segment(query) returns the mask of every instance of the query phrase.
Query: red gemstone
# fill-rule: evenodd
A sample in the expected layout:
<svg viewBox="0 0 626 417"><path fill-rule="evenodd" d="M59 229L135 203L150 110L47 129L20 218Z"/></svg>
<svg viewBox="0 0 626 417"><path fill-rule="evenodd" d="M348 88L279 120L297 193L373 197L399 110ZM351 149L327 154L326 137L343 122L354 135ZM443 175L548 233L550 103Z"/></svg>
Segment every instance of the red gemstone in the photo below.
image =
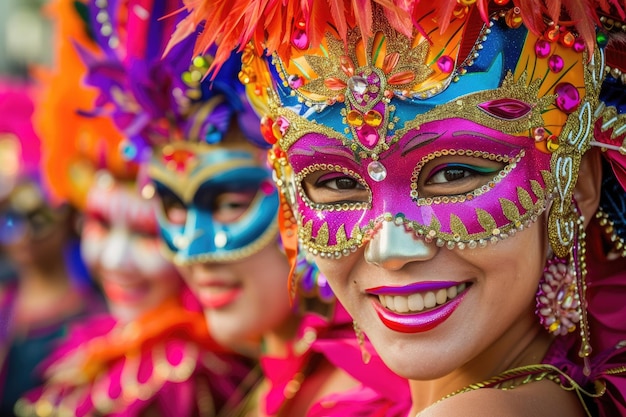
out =
<svg viewBox="0 0 626 417"><path fill-rule="evenodd" d="M348 85L344 81L339 78L334 77L330 77L324 80L324 85L329 89L335 91L339 91L344 90L347 86Z"/></svg>
<svg viewBox="0 0 626 417"><path fill-rule="evenodd" d="M454 61L451 57L447 55L443 55L438 59L437 64L440 70L444 73L451 73L454 69Z"/></svg>
<svg viewBox="0 0 626 417"><path fill-rule="evenodd" d="M265 140L270 144L275 144L277 140L276 136L274 135L272 127L274 122L270 117L264 117L261 121L260 126L260 130Z"/></svg>
<svg viewBox="0 0 626 417"><path fill-rule="evenodd" d="M552 55L548 60L548 66L552 72L557 73L563 70L565 64L563 59L561 56L557 55Z"/></svg>
<svg viewBox="0 0 626 417"><path fill-rule="evenodd" d="M566 31L561 34L559 41L561 44L567 47L572 47L576 40L575 36L570 31Z"/></svg>
<svg viewBox="0 0 626 417"><path fill-rule="evenodd" d="M166 164L169 168L180 172L185 171L189 163L190 163L196 159L196 155L192 152L187 150L181 149L176 149L169 153L163 155L163 159Z"/></svg>
<svg viewBox="0 0 626 417"><path fill-rule="evenodd" d="M340 58L340 63L342 71L349 77L352 77L354 74L355 67L353 62L351 58L347 56L343 55Z"/></svg>
<svg viewBox="0 0 626 417"><path fill-rule="evenodd" d="M386 55L383 64L383 73L388 74L395 68L399 61L400 55L397 51L388 55Z"/></svg>
<svg viewBox="0 0 626 417"><path fill-rule="evenodd" d="M551 52L551 46L550 42L549 42L544 39L538 39L535 44L535 54L536 54L538 58L545 58L549 56Z"/></svg>
<svg viewBox="0 0 626 417"><path fill-rule="evenodd" d="M377 144L379 139L379 135L376 129L368 125L364 125L357 129L357 136L359 140L362 144L368 148L373 148Z"/></svg>
<svg viewBox="0 0 626 417"><path fill-rule="evenodd" d="M560 36L560 33L559 26L553 26L553 27L547 30L544 35L547 40L551 42L554 42L558 40Z"/></svg>
<svg viewBox="0 0 626 417"><path fill-rule="evenodd" d="M573 112L577 109L581 102L580 95L577 88L573 84L569 83L562 83L557 85L555 89L555 93L557 94L556 105L559 109L568 114Z"/></svg>
<svg viewBox="0 0 626 417"><path fill-rule="evenodd" d="M403 71L395 74L388 78L388 84L395 85L409 83L415 79L415 74L411 71Z"/></svg>

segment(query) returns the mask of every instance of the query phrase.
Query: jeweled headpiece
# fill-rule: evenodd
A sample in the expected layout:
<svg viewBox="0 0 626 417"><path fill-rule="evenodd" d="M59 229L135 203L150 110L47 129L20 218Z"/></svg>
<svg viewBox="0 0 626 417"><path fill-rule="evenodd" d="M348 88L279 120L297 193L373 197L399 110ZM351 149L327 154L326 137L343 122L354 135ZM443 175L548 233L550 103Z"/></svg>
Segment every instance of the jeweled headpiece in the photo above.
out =
<svg viewBox="0 0 626 417"><path fill-rule="evenodd" d="M207 72L213 61L211 50L199 55L193 55L194 36L186 37L164 55L167 43L176 25L185 15L175 12L183 6L180 0L128 1L113 2L93 1L90 5L90 21L100 50L96 55L84 51L82 55L89 68L87 82L100 90L93 114L110 116L125 138L121 150L126 159L142 164L150 181L141 191L145 194L159 194L165 209L159 215L160 233L176 264L183 264L207 261L227 261L250 255L274 239L277 233L275 214L278 207L278 193L273 184L270 171L255 154L254 148L242 146L247 140L262 147L268 147L260 134L258 118L245 99L245 92L236 77L240 63L239 56L233 56L217 76L209 79ZM248 192L256 195L247 211L235 221L227 224L215 220L213 215L219 195L226 192ZM173 205L187 213L182 220L168 217L168 208ZM238 133L231 130L236 124Z"/></svg>

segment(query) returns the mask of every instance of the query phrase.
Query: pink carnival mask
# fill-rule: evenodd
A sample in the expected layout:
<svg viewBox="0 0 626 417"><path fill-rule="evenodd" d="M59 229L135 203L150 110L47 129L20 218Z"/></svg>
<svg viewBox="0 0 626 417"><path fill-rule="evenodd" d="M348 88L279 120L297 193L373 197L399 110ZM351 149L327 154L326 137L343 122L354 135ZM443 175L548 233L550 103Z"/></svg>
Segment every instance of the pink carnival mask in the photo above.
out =
<svg viewBox="0 0 626 417"><path fill-rule="evenodd" d="M295 174L297 192L297 205L302 225L301 238L318 253L345 253L361 245L364 239L384 220L391 220L427 238L436 238L440 245L447 241L454 245L466 242L470 247L500 238L533 220L545 207L545 184L540 171L549 169L550 156L536 150L534 141L528 138L509 135L460 118L428 122L417 129L410 129L387 151L376 160L359 161L335 139L319 133L307 133L288 150L287 155ZM448 169L470 172L481 177L481 186L451 195L421 196L419 184L425 182L423 170L425 166L433 167L428 174L429 178ZM317 182L351 179L354 184L364 188L365 201L337 201L318 203L309 195L302 184L317 173ZM463 163L438 163L442 158L464 156ZM485 161L493 162L492 167L485 168Z"/></svg>

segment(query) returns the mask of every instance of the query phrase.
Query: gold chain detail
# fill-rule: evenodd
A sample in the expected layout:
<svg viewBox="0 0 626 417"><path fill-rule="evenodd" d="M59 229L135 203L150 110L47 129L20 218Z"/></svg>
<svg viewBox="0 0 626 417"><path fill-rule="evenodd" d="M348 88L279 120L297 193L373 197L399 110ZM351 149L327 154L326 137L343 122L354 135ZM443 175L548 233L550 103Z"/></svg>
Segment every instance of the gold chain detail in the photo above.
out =
<svg viewBox="0 0 626 417"><path fill-rule="evenodd" d="M596 384L596 392L594 393L587 391L568 375L553 365L547 364L537 364L519 367L508 370L498 375L481 382L471 384L445 396L435 403L436 404L449 398L460 394L484 388L493 388L503 390L510 390L534 382L538 382L546 379L556 383L563 389L567 391L575 391L587 415L591 417L591 413L585 404L583 397L598 398L604 394L605 388L603 384ZM626 372L626 366L605 371L606 374L614 374ZM506 386L501 385L506 382L512 383Z"/></svg>

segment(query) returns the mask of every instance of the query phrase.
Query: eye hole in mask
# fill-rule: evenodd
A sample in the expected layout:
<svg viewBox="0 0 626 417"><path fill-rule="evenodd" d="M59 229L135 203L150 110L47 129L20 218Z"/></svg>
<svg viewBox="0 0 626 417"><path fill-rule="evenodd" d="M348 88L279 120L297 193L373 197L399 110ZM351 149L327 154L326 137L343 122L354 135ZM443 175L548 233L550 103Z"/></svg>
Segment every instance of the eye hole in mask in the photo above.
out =
<svg viewBox="0 0 626 417"><path fill-rule="evenodd" d="M458 156L446 156L436 158L421 166L418 171L419 175L415 183L420 197L454 196L469 193L487 184L495 178L493 177L505 167L503 163L476 157ZM366 203L370 201L370 190L359 178L340 172L325 170L319 170L305 176L300 184L309 200L313 203L323 205L337 205L357 203Z"/></svg>
<svg viewBox="0 0 626 417"><path fill-rule="evenodd" d="M198 189L194 198L193 202L197 209L201 211L210 212L212 217L216 222L226 224L235 222L243 216L251 206L258 191L257 188L251 186L221 187L216 187L216 184L205 184Z"/></svg>
<svg viewBox="0 0 626 417"><path fill-rule="evenodd" d="M505 167L503 163L475 157L459 156L446 156L436 158L423 165L417 172L417 181L415 182L418 196L423 198L449 196L457 196L469 193L489 183Z"/></svg>
<svg viewBox="0 0 626 417"><path fill-rule="evenodd" d="M169 222L175 225L184 225L187 217L187 208L180 198L173 192L169 189L157 183L156 191L160 200L163 212Z"/></svg>
<svg viewBox="0 0 626 417"><path fill-rule="evenodd" d="M252 192L223 192L225 193L218 194L212 202L212 207L213 217L217 222L225 224L236 222L250 207L254 198L256 193Z"/></svg>
<svg viewBox="0 0 626 417"><path fill-rule="evenodd" d="M319 209L329 209L333 206L342 206L346 204L363 203L367 203L371 202L371 192L365 181L353 172L348 173L329 170L318 170L306 174L300 182L300 186L310 203L320 205Z"/></svg>

